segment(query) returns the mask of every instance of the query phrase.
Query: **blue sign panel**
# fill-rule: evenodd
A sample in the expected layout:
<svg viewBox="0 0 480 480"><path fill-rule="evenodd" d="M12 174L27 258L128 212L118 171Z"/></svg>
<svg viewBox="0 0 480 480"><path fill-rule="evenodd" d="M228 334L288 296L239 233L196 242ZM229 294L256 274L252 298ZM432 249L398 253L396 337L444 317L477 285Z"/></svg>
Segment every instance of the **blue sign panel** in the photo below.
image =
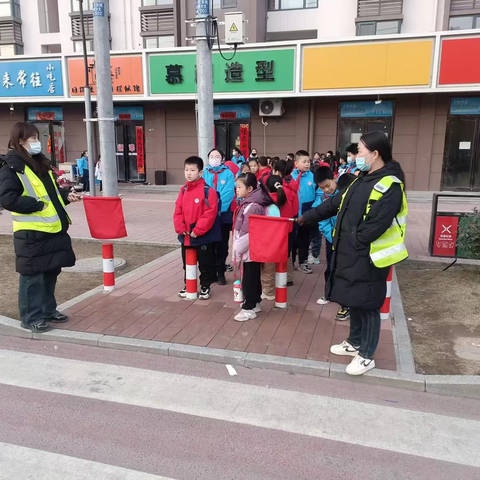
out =
<svg viewBox="0 0 480 480"><path fill-rule="evenodd" d="M98 2L94 2L93 5L93 16L99 16L104 17L105 15L105 7L104 3Z"/></svg>
<svg viewBox="0 0 480 480"><path fill-rule="evenodd" d="M368 101L366 102L341 102L340 116L344 118L361 118L384 117L389 117L393 116L393 108L394 104L393 101L382 101L382 103L376 104L375 101Z"/></svg>
<svg viewBox="0 0 480 480"><path fill-rule="evenodd" d="M196 0L196 13L197 17L208 16L210 13L210 0Z"/></svg>
<svg viewBox="0 0 480 480"><path fill-rule="evenodd" d="M214 120L232 120L241 119L250 120L250 104L223 104L219 105L215 104L214 107Z"/></svg>
<svg viewBox="0 0 480 480"><path fill-rule="evenodd" d="M144 116L143 107L139 106L114 106L114 116L116 121L136 121L143 120Z"/></svg>
<svg viewBox="0 0 480 480"><path fill-rule="evenodd" d="M452 98L451 103L450 114L455 115L480 115L480 97L466 97L464 98Z"/></svg>
<svg viewBox="0 0 480 480"><path fill-rule="evenodd" d="M44 120L53 121L63 121L63 107L29 107L27 111L27 115L28 121L46 121Z"/></svg>
<svg viewBox="0 0 480 480"><path fill-rule="evenodd" d="M62 69L60 60L53 60L49 61L16 61L0 62L0 76L2 80L0 88L0 97L29 97L50 96L55 97L64 95L63 88Z"/></svg>

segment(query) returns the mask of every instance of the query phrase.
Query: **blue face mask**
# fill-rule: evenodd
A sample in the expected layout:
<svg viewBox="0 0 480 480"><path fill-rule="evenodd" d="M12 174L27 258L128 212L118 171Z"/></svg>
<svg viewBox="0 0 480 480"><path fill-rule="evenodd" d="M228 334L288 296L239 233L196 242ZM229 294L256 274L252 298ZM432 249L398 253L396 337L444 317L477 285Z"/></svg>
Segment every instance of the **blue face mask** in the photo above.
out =
<svg viewBox="0 0 480 480"><path fill-rule="evenodd" d="M357 168L361 171L368 171L371 169L371 165L374 163L370 164L366 163L367 158L369 158L372 154L372 153L366 157L357 157L356 160L356 164Z"/></svg>
<svg viewBox="0 0 480 480"><path fill-rule="evenodd" d="M27 148L27 152L31 155L36 155L42 152L42 146L41 142L37 141L39 142L31 142L30 144L30 148Z"/></svg>

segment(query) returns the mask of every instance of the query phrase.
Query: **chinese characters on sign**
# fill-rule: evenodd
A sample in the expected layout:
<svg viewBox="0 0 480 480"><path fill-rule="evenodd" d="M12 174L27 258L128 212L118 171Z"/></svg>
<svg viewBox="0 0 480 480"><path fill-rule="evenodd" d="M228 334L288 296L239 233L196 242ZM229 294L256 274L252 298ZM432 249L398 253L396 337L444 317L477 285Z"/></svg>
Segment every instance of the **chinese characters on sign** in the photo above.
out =
<svg viewBox="0 0 480 480"><path fill-rule="evenodd" d="M257 76L255 80L258 82L265 81L275 81L274 74L274 60L271 61L257 61L256 64L257 64L256 69Z"/></svg>
<svg viewBox="0 0 480 480"><path fill-rule="evenodd" d="M436 218L435 233L433 249L433 255L438 256L451 257L455 257L456 253L456 243L458 231L459 217L447 216L437 216Z"/></svg>
<svg viewBox="0 0 480 480"><path fill-rule="evenodd" d="M140 56L131 56L115 57L111 57L111 69L112 89L113 95L143 95L142 60ZM68 71L70 90L70 96L84 96L85 77L84 72L83 59L75 58L70 58L68 61ZM93 96L97 94L95 59L89 57L88 62L88 78Z"/></svg>
<svg viewBox="0 0 480 480"><path fill-rule="evenodd" d="M243 65L237 62L233 62L230 64L226 63L226 69L225 71L226 75L225 80L228 84L230 82L232 83L243 82Z"/></svg>
<svg viewBox="0 0 480 480"><path fill-rule="evenodd" d="M136 126L136 138L137 160L137 170L138 174L145 174L145 164L144 147L144 143L143 126Z"/></svg>
<svg viewBox="0 0 480 480"><path fill-rule="evenodd" d="M166 77L166 81L171 85L181 84L183 81L183 76L181 72L181 71L183 67L182 65L167 65L166 68L167 72Z"/></svg>
<svg viewBox="0 0 480 480"><path fill-rule="evenodd" d="M52 96L63 95L63 89L61 75L61 62L56 60L49 61L11 62L2 62L2 67L3 71L2 78L2 86L0 90L0 96L11 96L15 97L32 96Z"/></svg>
<svg viewBox="0 0 480 480"><path fill-rule="evenodd" d="M249 124L241 124L240 127L240 138L239 147L242 153L248 152L250 151L249 140L249 133L250 135L249 128L250 128Z"/></svg>

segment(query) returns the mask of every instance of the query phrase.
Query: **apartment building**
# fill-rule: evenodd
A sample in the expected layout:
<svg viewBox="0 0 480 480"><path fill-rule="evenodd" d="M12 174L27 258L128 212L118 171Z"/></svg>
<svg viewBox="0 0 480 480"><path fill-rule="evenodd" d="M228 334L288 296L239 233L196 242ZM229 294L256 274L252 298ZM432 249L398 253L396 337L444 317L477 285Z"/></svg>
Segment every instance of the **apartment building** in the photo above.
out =
<svg viewBox="0 0 480 480"><path fill-rule="evenodd" d="M407 187L414 190L480 190L480 0L213 0L213 13L222 21L226 12L239 10L245 13L245 45L239 48L234 59L226 61L214 47L215 142L229 155L234 146L281 156L301 148L323 152L331 149L343 154L346 146L368 131L381 130L391 139L395 155L406 171ZM116 149L119 181L150 182L166 177L168 184L181 183L183 159L196 152L196 80L194 44L185 38L195 34L187 20L195 16L195 0L109 0L112 83L114 94ZM44 149L54 163L74 162L85 146L83 94L84 76L78 0L0 0L0 148L5 149L9 130L15 121L29 119L39 126ZM84 0L90 83L95 86L92 0Z"/></svg>

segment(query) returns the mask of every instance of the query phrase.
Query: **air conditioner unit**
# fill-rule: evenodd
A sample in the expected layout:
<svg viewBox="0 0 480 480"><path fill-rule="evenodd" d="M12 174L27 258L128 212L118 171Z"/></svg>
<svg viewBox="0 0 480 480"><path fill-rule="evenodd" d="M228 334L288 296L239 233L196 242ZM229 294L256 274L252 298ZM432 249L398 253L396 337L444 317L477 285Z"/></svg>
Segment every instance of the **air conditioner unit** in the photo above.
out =
<svg viewBox="0 0 480 480"><path fill-rule="evenodd" d="M259 103L259 116L281 116L283 113L282 103L283 103L282 99L261 99Z"/></svg>

